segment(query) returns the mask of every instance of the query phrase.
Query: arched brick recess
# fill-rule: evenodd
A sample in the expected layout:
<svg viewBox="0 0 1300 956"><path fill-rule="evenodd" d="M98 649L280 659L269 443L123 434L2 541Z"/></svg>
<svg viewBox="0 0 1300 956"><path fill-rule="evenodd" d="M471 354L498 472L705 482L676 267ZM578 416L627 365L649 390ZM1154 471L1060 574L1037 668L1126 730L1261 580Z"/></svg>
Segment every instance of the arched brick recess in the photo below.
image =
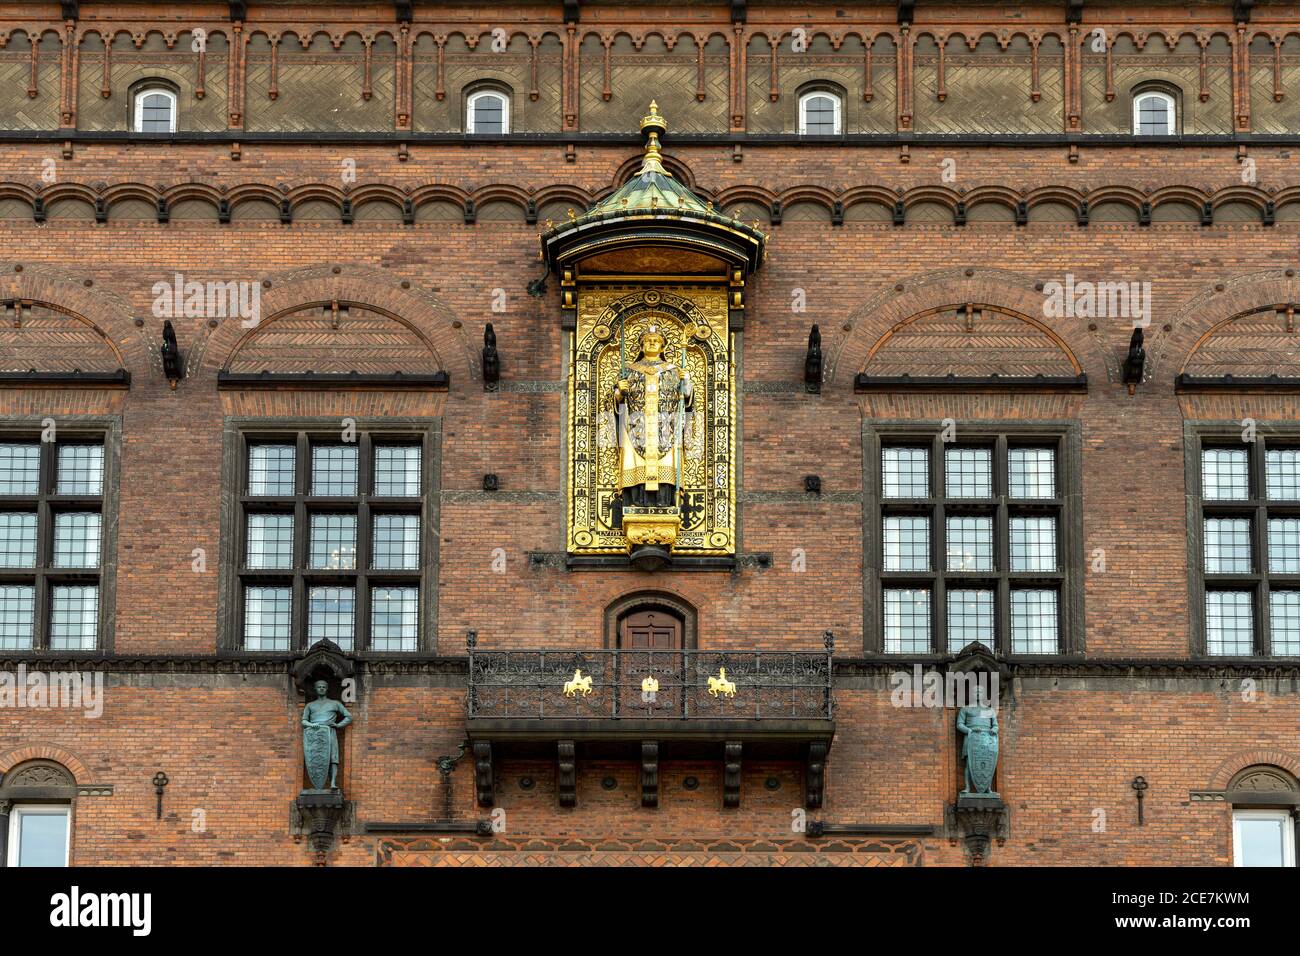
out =
<svg viewBox="0 0 1300 956"><path fill-rule="evenodd" d="M1260 749L1235 753L1222 762L1212 774L1206 790L1224 790L1238 773L1248 767L1259 764L1266 764L1280 767L1290 772L1293 776L1300 777L1300 756L1284 751L1269 749Z"/></svg>
<svg viewBox="0 0 1300 956"><path fill-rule="evenodd" d="M278 316L295 313L308 305L329 303L334 300L350 302L398 317L416 330L430 345L442 368L450 373L453 382L482 379L478 363L466 340L452 325L454 314L430 295L414 289L403 289L393 277L368 271L347 270L335 275L330 267L270 277L271 287L260 292L262 323L273 322ZM225 366L250 330L243 327L239 316L223 319L201 345L193 348L189 362L190 370L204 369L213 373Z"/></svg>
<svg viewBox="0 0 1300 956"><path fill-rule="evenodd" d="M1109 380L1114 377L1117 359L1108 360L1099 334L1087 331L1087 320L1079 318L1043 318L1044 295L1030 278L1001 270L977 269L968 277L963 270L950 270L902 280L902 292L892 286L872 298L851 317L853 328L832 360L826 382L847 381L866 366L872 347L890 330L917 315L950 306L973 303L1034 317L1063 341L1091 379Z"/></svg>
<svg viewBox="0 0 1300 956"><path fill-rule="evenodd" d="M698 610L695 604L687 601L678 594L659 588L643 588L626 592L605 606L602 630L606 649L617 648L618 619L626 613L640 606L655 605L669 608L680 614L683 620L683 647L688 650L698 648Z"/></svg>
<svg viewBox="0 0 1300 956"><path fill-rule="evenodd" d="M1300 279L1287 277L1281 269L1238 276L1225 282L1221 292L1212 287L1195 296L1179 309L1170 322L1172 330L1147 346L1149 367L1153 370L1166 369L1171 376L1183 370L1197 344L1206 333L1220 324L1237 316L1271 306L1300 301Z"/></svg>
<svg viewBox="0 0 1300 956"><path fill-rule="evenodd" d="M0 274L0 299L21 299L44 303L72 314L99 329L122 357L123 367L133 376L148 377L154 370L161 376L162 369L161 360L147 323L142 329L135 326L131 309L124 299L110 290L99 285L85 286L84 281L67 273L43 267L22 266L22 272L15 271L16 264L8 264Z"/></svg>
<svg viewBox="0 0 1300 956"><path fill-rule="evenodd" d="M33 760L50 760L63 766L71 773L78 784L86 783L89 779L89 773L81 759L74 754L62 748L49 744L35 743L18 747L0 754L0 774L6 774L17 765Z"/></svg>
<svg viewBox="0 0 1300 956"><path fill-rule="evenodd" d="M908 318L887 331L871 349L864 371L871 375L897 376L905 374L925 376L952 375L1018 375L1073 376L1080 372L1077 361L1068 348L1042 320L1020 314L1011 314L999 309L983 309L970 327L964 326L964 317L949 307Z"/></svg>

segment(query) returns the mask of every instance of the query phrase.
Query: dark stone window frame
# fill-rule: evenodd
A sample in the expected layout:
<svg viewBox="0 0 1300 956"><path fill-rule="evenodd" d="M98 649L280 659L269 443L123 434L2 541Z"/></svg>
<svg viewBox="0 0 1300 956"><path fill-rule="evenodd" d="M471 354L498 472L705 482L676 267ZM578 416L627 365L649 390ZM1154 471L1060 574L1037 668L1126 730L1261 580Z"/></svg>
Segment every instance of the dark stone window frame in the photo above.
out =
<svg viewBox="0 0 1300 956"><path fill-rule="evenodd" d="M0 441L40 442L41 446L38 495L0 496L0 510L37 510L37 558L35 568L0 568L0 584L36 584L33 648L0 650L0 655L11 658L96 656L113 652L115 631L118 516L120 490L121 418L116 416L73 415L35 415L0 418ZM53 586L61 584L98 584L97 640L93 649L55 649L50 646L50 625ZM54 513L69 510L95 510L101 514L100 560L98 568L53 568ZM60 496L55 493L57 449L60 444L101 443L103 447L103 482L100 496ZM44 421L54 420L54 442L41 442Z"/></svg>
<svg viewBox="0 0 1300 956"><path fill-rule="evenodd" d="M1287 590L1300 590L1300 575L1271 574L1268 570L1268 518L1273 517L1300 517L1300 502L1269 501L1266 496L1266 455L1269 448L1300 449L1300 425L1278 422L1255 422L1255 442L1243 441L1243 425L1237 421L1190 421L1184 423L1189 613L1192 656L1213 661L1297 660L1300 655L1273 656L1269 596L1274 581L1285 582ZM1207 584L1209 589L1248 590L1252 593L1252 622L1255 652L1250 656L1209 654L1206 626L1206 604ZM1205 571L1204 522L1207 517L1249 517L1251 524L1252 571L1248 574L1209 574ZM1241 449L1247 451L1250 498L1238 501L1204 501L1202 477L1202 451L1209 449Z"/></svg>
<svg viewBox="0 0 1300 956"><path fill-rule="evenodd" d="M218 626L218 651L225 654L267 656L303 653L307 649L308 589L316 581L354 587L354 645L348 656L367 658L409 658L437 653L437 577L440 541L441 418L355 418L359 460L358 495L314 498L307 494L311 464L303 450L313 444L341 444L343 418L306 418L227 418L223 425L222 500ZM248 650L244 642L244 586L261 580L282 585L291 582L293 599L289 650ZM418 629L414 651L370 650L370 587L407 584L418 588ZM370 550L362 544L373 537L371 506L379 513L414 513L420 516L420 568L412 571L369 569ZM294 515L294 568L281 570L251 570L244 568L247 515L252 511L283 512L291 501ZM308 568L310 544L309 514L322 512L357 513L357 568L344 571ZM381 444L421 443L421 494L417 497L376 497L365 490L373 487L373 446L376 440ZM291 498L246 495L249 444L270 442L295 444L295 495Z"/></svg>
<svg viewBox="0 0 1300 956"><path fill-rule="evenodd" d="M1051 659L1083 655L1085 648L1084 591L1085 563L1082 506L1082 427L1078 420L1015 421L955 420L955 442L942 442L943 421L907 421L865 421L863 427L863 649L866 654L898 661L951 659L957 652L948 650L946 593L950 582L995 590L993 651L1000 657L1022 660ZM1010 593L1011 584L1057 588L1058 652L1053 654L1011 653ZM928 654L885 652L883 588L910 583L931 589L930 625L931 649ZM946 570L946 523L943 519L946 514L993 514L994 572L955 572ZM1009 516L1016 515L1057 514L1058 572L1010 572ZM904 514L923 514L930 517L930 572L883 572L883 517ZM934 494L943 487L945 447L992 447L994 495L988 499L948 499ZM1052 499L1009 499L1007 495L1007 448L1012 447L1050 447L1056 448L1056 497ZM883 499L881 451L887 445L924 445L929 448L929 497L925 499Z"/></svg>

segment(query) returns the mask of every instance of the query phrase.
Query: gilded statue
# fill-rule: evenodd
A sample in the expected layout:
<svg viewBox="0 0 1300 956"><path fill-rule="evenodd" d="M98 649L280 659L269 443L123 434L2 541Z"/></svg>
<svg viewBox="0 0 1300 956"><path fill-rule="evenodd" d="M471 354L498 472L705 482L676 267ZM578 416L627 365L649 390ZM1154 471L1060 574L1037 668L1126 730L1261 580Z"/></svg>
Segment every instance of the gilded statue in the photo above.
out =
<svg viewBox="0 0 1300 956"><path fill-rule="evenodd" d="M656 326L650 325L641 336L634 361L622 371L612 395L617 415L620 456L620 492L623 507L674 507L678 505L677 492L681 485L684 453L684 434L693 410L693 386L683 360L680 366L665 358L666 338Z"/></svg>

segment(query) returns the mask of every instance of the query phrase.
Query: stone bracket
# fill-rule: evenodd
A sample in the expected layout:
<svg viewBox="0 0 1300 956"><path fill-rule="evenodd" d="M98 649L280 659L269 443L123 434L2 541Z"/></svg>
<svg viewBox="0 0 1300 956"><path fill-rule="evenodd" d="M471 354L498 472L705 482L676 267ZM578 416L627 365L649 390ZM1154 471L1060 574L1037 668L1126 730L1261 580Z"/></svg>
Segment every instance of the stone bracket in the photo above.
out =
<svg viewBox="0 0 1300 956"><path fill-rule="evenodd" d="M659 744L655 741L643 741L641 745L641 806L649 808L657 808L659 801Z"/></svg>
<svg viewBox="0 0 1300 956"><path fill-rule="evenodd" d="M576 806L576 763L575 744L573 740L559 740L557 744L557 788L559 804L562 807L571 808Z"/></svg>
<svg viewBox="0 0 1300 956"><path fill-rule="evenodd" d="M1002 847L1009 833L1009 809L998 794L974 794L964 793L958 795L957 802L945 808L945 826L950 844L955 846L959 839L963 840L972 866L981 866L986 864L994 840Z"/></svg>
<svg viewBox="0 0 1300 956"><path fill-rule="evenodd" d="M738 808L740 804L741 776L741 766L743 743L736 741L727 741L724 745L723 788L723 804L725 808L731 809Z"/></svg>
<svg viewBox="0 0 1300 956"><path fill-rule="evenodd" d="M340 790L302 790L291 806L290 831L296 843L305 836L309 838L316 866L326 866L327 855L334 845L337 836L347 843L355 826L355 805L353 801L345 800Z"/></svg>
<svg viewBox="0 0 1300 956"><path fill-rule="evenodd" d="M477 740L472 743L475 762L475 786L477 802L480 807L491 807L494 802L494 778L491 742L483 740Z"/></svg>
<svg viewBox="0 0 1300 956"><path fill-rule="evenodd" d="M805 808L811 810L820 809L823 804L825 777L825 762L829 744L823 741L814 741L809 743L805 771Z"/></svg>

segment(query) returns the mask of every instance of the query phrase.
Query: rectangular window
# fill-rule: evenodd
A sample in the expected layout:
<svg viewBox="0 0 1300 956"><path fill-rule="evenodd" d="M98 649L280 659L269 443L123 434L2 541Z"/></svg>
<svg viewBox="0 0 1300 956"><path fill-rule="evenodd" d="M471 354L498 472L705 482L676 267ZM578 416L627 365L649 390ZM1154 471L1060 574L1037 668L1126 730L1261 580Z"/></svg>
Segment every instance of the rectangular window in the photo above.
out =
<svg viewBox="0 0 1300 956"><path fill-rule="evenodd" d="M296 651L325 638L350 651L412 652L433 639L422 597L431 583L432 543L425 541L432 483L425 469L435 432L428 426L378 422L359 426L354 442L339 442L335 423L276 431L274 424L250 421L229 434L227 475L245 490L228 519L242 539L235 551L241 558L224 573L234 612L222 620L225 645L252 651Z"/></svg>
<svg viewBox="0 0 1300 956"><path fill-rule="evenodd" d="M1249 474L1247 452L1241 449L1205 449L1202 453L1202 479L1203 497L1207 500L1246 500L1249 496Z"/></svg>
<svg viewBox="0 0 1300 956"><path fill-rule="evenodd" d="M947 520L947 567L949 571L990 571L994 568L993 545L993 518L985 516L949 516Z"/></svg>
<svg viewBox="0 0 1300 956"><path fill-rule="evenodd" d="M1243 443L1239 426L1189 423L1184 430L1187 453L1187 488L1200 491L1188 500L1190 575L1194 647L1201 653L1218 656L1300 656L1296 598L1300 591L1300 431L1292 425L1261 424L1253 441Z"/></svg>
<svg viewBox="0 0 1300 956"><path fill-rule="evenodd" d="M115 502L116 421L81 419L57 423L54 440L45 440L44 425L0 422L0 563L0 651L89 651L109 648L114 523L108 520Z"/></svg>
<svg viewBox="0 0 1300 956"><path fill-rule="evenodd" d="M67 867L69 862L70 807L65 804L14 805L9 816L9 830L7 836L7 866L12 867Z"/></svg>
<svg viewBox="0 0 1300 956"><path fill-rule="evenodd" d="M1012 649L1014 653L1035 654L1054 654L1059 650L1057 593L1053 590L1041 589L1018 590L1011 591L1011 623Z"/></svg>
<svg viewBox="0 0 1300 956"><path fill-rule="evenodd" d="M994 592L990 590L953 590L947 591L948 605L948 653L956 653L973 642L981 643L990 649L994 648Z"/></svg>
<svg viewBox="0 0 1300 956"><path fill-rule="evenodd" d="M886 517L883 524L884 568L891 571L928 571L930 566L929 544L930 540L929 518L924 516L918 517Z"/></svg>
<svg viewBox="0 0 1300 956"><path fill-rule="evenodd" d="M36 563L37 535L37 514L33 512L0 512L0 568L34 568Z"/></svg>
<svg viewBox="0 0 1300 956"><path fill-rule="evenodd" d="M884 593L884 625L885 649L887 653L928 653L931 649L930 621L930 591L921 589L886 589Z"/></svg>
<svg viewBox="0 0 1300 956"><path fill-rule="evenodd" d="M1250 810L1236 809L1233 814L1234 867L1296 867L1295 842L1295 827L1288 810Z"/></svg>
<svg viewBox="0 0 1300 956"><path fill-rule="evenodd" d="M1270 596L1271 638L1274 653L1281 656L1300 656L1300 591L1271 591Z"/></svg>
<svg viewBox="0 0 1300 956"><path fill-rule="evenodd" d="M1253 607L1253 593L1246 591L1214 590L1206 593L1206 619L1207 649L1210 654L1221 655L1250 655L1253 651L1254 612Z"/></svg>
<svg viewBox="0 0 1300 956"><path fill-rule="evenodd" d="M1056 654L1079 649L1083 635L1069 621L1081 621L1082 559L1072 544L1081 537L1077 465L1082 443L1077 423L964 423L958 427L959 442L949 442L940 426L868 423L865 427L870 459L880 461L879 472L868 478L868 496L877 517L868 538L867 599L878 632L869 627L868 649L901 654L953 654L975 641L1000 654Z"/></svg>
<svg viewBox="0 0 1300 956"><path fill-rule="evenodd" d="M905 499L927 498L929 494L929 449L924 447L889 447L882 448L882 497Z"/></svg>

